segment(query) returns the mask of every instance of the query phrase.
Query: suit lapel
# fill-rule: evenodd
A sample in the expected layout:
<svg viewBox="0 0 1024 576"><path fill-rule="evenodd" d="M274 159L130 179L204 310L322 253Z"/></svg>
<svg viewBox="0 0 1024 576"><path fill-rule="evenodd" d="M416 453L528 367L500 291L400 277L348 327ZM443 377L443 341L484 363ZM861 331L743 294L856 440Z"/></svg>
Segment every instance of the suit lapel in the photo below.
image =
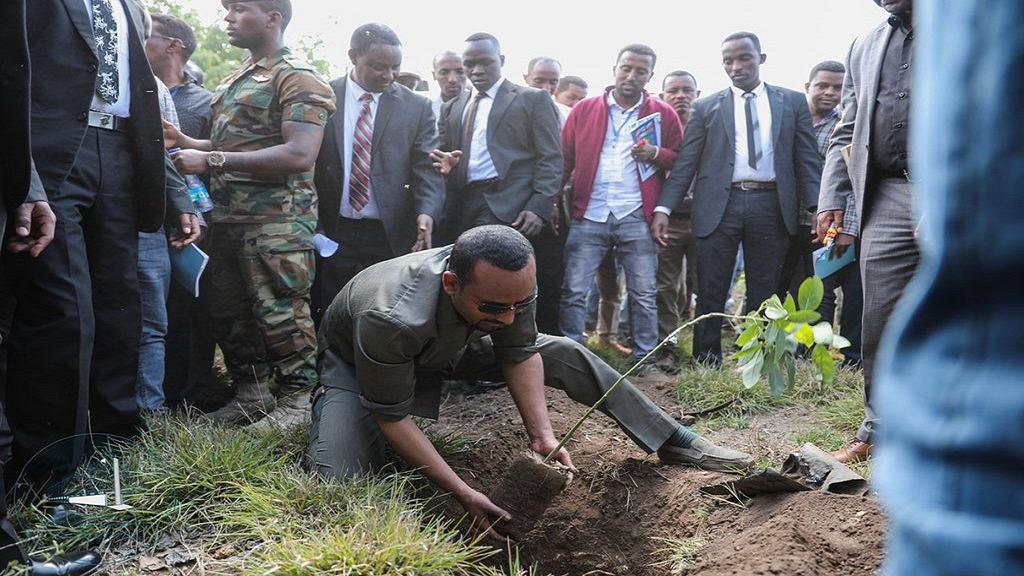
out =
<svg viewBox="0 0 1024 576"><path fill-rule="evenodd" d="M63 0L66 9L72 22L80 35L95 57L99 59L93 34L91 21L86 7L83 0Z"/></svg>
<svg viewBox="0 0 1024 576"><path fill-rule="evenodd" d="M462 138L463 115L473 92L471 91L464 91L453 104L447 119L447 134L452 135L448 137L452 143L453 149L464 149Z"/></svg>
<svg viewBox="0 0 1024 576"><path fill-rule="evenodd" d="M781 92L766 84L765 88L768 95L770 105L772 124L772 144L774 149L781 132L781 127L783 115L783 96Z"/></svg>
<svg viewBox="0 0 1024 576"><path fill-rule="evenodd" d="M866 54L868 60L863 67L867 74L863 86L857 87L868 96L866 114L860 117L866 118L870 120L873 116L881 71L888 45L894 30L887 22L875 32L876 37L868 45L872 47L870 52Z"/></svg>
<svg viewBox="0 0 1024 576"><path fill-rule="evenodd" d="M383 134L387 127L389 121L394 110L399 104L396 93L398 88L393 84L382 93L374 119L374 125L371 148L371 154L375 157Z"/></svg>
<svg viewBox="0 0 1024 576"><path fill-rule="evenodd" d="M517 87L506 80L499 89L496 95L495 100L488 116L487 134L488 148L491 149L493 142L493 136L497 131L497 127L508 108L518 92Z"/></svg>
<svg viewBox="0 0 1024 576"><path fill-rule="evenodd" d="M338 154L339 165L343 173L346 162L345 139L344 120L345 122L346 90L348 76L346 75L332 83L332 88L334 89L337 103L337 112L333 126L334 137Z"/></svg>
<svg viewBox="0 0 1024 576"><path fill-rule="evenodd" d="M727 141L731 143L735 141L735 119L734 117L735 111L733 94L731 89L728 88L721 93L719 108L719 112Z"/></svg>

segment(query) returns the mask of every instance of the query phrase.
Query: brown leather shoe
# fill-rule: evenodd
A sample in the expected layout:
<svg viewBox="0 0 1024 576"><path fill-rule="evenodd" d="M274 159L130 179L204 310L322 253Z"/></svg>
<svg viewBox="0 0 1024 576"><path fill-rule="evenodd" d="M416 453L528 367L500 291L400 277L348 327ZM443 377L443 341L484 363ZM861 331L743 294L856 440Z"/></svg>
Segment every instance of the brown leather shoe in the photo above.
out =
<svg viewBox="0 0 1024 576"><path fill-rule="evenodd" d="M851 464L861 462L867 460L871 457L872 449L872 444L858 440L854 440L846 447L836 452L831 455L842 464Z"/></svg>

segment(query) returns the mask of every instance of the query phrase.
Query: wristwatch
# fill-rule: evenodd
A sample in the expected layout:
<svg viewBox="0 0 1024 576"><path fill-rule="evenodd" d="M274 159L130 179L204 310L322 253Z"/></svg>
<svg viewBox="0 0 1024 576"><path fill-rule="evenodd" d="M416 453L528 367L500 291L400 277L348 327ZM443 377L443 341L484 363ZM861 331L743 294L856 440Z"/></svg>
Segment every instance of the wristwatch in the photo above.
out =
<svg viewBox="0 0 1024 576"><path fill-rule="evenodd" d="M214 150L209 153L207 157L207 163L210 168L220 169L224 167L226 160L225 154L221 151Z"/></svg>

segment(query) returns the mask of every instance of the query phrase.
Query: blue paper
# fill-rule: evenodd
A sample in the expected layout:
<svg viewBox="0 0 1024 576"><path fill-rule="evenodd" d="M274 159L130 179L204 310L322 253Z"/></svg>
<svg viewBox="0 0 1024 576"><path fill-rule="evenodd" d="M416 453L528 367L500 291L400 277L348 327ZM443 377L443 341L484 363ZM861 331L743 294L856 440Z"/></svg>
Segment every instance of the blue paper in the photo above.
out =
<svg viewBox="0 0 1024 576"><path fill-rule="evenodd" d="M851 244L841 257L833 257L833 251L836 246L834 243L829 246L817 249L813 253L813 262L815 275L823 279L828 277L855 261L855 244Z"/></svg>
<svg viewBox="0 0 1024 576"><path fill-rule="evenodd" d="M193 244L189 244L185 248L178 250L172 247L169 250L173 278L195 297L199 297L200 281L201 277L209 260L209 256Z"/></svg>

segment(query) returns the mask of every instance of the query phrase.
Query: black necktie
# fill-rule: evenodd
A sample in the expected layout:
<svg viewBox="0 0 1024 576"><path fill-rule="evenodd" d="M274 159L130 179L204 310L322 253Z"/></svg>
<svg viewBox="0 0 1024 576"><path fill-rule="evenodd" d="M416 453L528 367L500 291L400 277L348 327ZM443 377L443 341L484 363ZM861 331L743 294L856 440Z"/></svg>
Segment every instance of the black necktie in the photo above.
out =
<svg viewBox="0 0 1024 576"><path fill-rule="evenodd" d="M760 126L755 99L757 95L751 92L745 92L743 96L745 100L745 109L747 140L748 166L755 170L762 155L761 150Z"/></svg>
<svg viewBox="0 0 1024 576"><path fill-rule="evenodd" d="M93 17L92 21L94 38L99 56L99 67L95 82L95 91L103 101L112 104L118 100L119 92L118 51L118 31L111 4L111 0L91 0L93 8Z"/></svg>
<svg viewBox="0 0 1024 576"><path fill-rule="evenodd" d="M463 126L461 148L463 154L459 166L463 171L464 178L463 182L468 183L469 176L468 171L472 142L478 106L481 100L488 95L484 92L477 92L475 96L470 102Z"/></svg>

